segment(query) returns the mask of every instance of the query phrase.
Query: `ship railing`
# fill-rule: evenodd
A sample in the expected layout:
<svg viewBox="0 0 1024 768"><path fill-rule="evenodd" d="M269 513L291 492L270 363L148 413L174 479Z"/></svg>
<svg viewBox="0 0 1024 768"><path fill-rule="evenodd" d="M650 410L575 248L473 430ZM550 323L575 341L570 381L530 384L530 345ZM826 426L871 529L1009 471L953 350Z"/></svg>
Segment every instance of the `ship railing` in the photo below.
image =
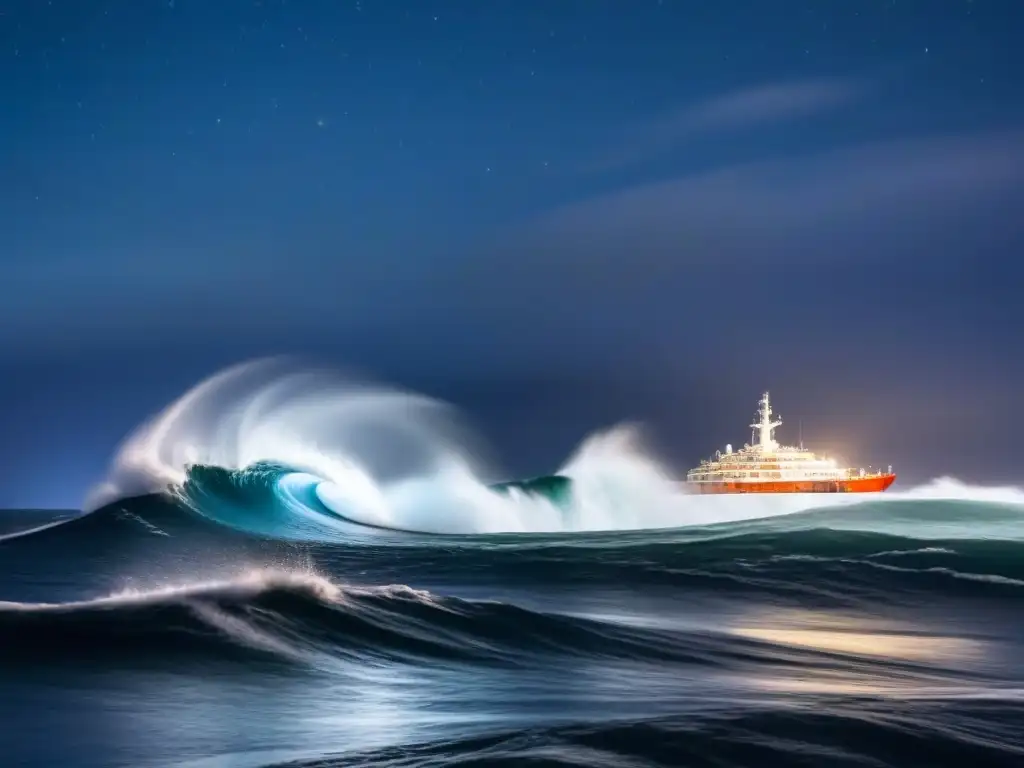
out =
<svg viewBox="0 0 1024 768"><path fill-rule="evenodd" d="M726 469L705 469L687 472L687 479L692 482L720 482L724 480L748 480L774 482L783 481L823 481L841 479L876 478L891 475L891 471L879 470L865 471L862 475L860 468L838 468L824 471L796 472L775 469L769 470L762 468L749 471L730 467ZM702 476L698 480L697 475Z"/></svg>

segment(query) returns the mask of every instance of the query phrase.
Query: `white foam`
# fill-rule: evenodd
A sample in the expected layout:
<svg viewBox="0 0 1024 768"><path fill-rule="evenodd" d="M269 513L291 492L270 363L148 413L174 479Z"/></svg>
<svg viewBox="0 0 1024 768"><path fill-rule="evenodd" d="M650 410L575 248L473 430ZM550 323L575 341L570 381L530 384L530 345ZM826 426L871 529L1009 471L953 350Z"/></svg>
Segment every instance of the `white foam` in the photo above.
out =
<svg viewBox="0 0 1024 768"><path fill-rule="evenodd" d="M274 588L285 588L308 592L317 598L326 602L337 601L343 594L342 589L328 579L313 573L267 568L255 568L228 578L144 588L127 588L100 597L62 603L28 603L0 602L0 608L8 610L19 610L36 612L110 608L120 606L141 606L154 603L191 601L206 598L232 598L238 600L249 599Z"/></svg>
<svg viewBox="0 0 1024 768"><path fill-rule="evenodd" d="M980 486L968 484L951 477L942 477L931 480L927 483L904 490L889 491L885 496L887 500L933 500L979 502L1020 506L1024 506L1024 489L1013 486Z"/></svg>

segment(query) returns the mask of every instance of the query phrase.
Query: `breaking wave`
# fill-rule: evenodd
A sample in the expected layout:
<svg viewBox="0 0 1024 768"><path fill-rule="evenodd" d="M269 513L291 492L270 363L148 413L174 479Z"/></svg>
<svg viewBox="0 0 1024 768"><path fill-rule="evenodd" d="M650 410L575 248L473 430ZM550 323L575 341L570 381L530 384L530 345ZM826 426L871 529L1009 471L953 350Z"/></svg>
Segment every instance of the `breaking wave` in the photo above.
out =
<svg viewBox="0 0 1024 768"><path fill-rule="evenodd" d="M168 490L200 515L233 528L276 538L331 541L350 536L357 527L440 534L553 533L640 530L712 525L832 510L832 518L877 514L898 527L907 503L923 501L982 502L1005 510L998 523L1004 533L1021 533L1024 491L1013 487L983 488L944 478L918 487L872 496L805 494L706 497L687 494L668 469L644 448L637 429L627 425L589 436L554 475L510 484L487 460L484 445L448 405L426 397L321 370L299 369L277 358L239 365L205 380L136 431L120 448L106 480L91 492L88 509L131 495ZM933 526L947 532L956 521L933 521Z"/></svg>

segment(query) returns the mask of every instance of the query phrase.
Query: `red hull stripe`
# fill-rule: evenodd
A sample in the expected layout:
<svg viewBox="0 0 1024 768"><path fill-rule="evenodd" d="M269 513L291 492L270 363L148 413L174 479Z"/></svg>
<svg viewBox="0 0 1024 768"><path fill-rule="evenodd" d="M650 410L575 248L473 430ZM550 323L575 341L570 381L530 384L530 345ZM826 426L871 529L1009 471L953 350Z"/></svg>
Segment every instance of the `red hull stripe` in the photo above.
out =
<svg viewBox="0 0 1024 768"><path fill-rule="evenodd" d="M778 493L873 493L885 491L892 485L896 478L896 474L888 474L827 481L794 481L738 482L734 481L691 483L687 484L693 493L708 494Z"/></svg>

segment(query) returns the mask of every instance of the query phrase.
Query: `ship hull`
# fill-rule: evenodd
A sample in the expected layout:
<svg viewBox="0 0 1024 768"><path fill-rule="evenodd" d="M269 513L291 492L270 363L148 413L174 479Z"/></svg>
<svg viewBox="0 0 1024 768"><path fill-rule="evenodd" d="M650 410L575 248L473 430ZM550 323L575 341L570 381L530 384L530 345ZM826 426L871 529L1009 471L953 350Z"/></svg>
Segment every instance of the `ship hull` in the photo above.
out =
<svg viewBox="0 0 1024 768"><path fill-rule="evenodd" d="M818 481L772 481L758 482L736 481L690 483L686 484L690 492L701 494L752 494L811 493L874 493L883 492L891 486L896 478L896 474L887 474L838 480Z"/></svg>

